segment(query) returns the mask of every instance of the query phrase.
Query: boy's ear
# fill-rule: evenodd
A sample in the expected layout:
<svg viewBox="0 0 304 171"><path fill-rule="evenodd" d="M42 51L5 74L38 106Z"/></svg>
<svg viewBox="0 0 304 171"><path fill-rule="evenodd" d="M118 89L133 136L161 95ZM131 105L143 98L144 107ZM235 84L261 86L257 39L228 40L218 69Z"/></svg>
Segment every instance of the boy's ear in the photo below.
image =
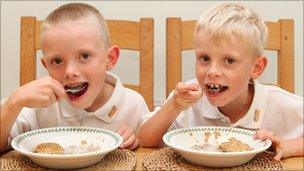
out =
<svg viewBox="0 0 304 171"><path fill-rule="evenodd" d="M118 60L120 54L120 50L119 50L118 46L115 45L111 46L109 49L108 47L107 54L108 54L107 59L107 70L110 70L114 68Z"/></svg>
<svg viewBox="0 0 304 171"><path fill-rule="evenodd" d="M47 69L46 66L45 58L43 57L40 58L41 62L46 69Z"/></svg>
<svg viewBox="0 0 304 171"><path fill-rule="evenodd" d="M261 56L256 59L252 74L251 73L251 78L254 79L256 79L260 77L267 65L267 58L263 56Z"/></svg>

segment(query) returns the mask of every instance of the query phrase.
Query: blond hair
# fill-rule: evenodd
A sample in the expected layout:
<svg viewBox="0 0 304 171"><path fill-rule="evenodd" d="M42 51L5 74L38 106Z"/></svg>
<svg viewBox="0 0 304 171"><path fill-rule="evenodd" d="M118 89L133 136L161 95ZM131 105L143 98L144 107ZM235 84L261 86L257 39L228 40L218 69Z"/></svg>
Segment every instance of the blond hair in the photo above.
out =
<svg viewBox="0 0 304 171"><path fill-rule="evenodd" d="M88 18L92 18L100 28L101 34L105 47L109 47L110 43L109 33L106 21L102 15L97 9L90 5L81 3L70 3L61 6L50 13L47 17L43 22L42 26L42 30L47 29L50 25L54 25L69 21L71 22L80 20Z"/></svg>
<svg viewBox="0 0 304 171"><path fill-rule="evenodd" d="M195 27L194 34L195 35L201 30L202 30L208 33L212 41L218 43L223 40L230 41L232 37L242 40L247 46L249 51L255 56L261 56L268 37L268 30L265 24L262 20L256 13L249 9L239 4L225 4L227 3L214 6L202 14L199 18L197 22Z"/></svg>

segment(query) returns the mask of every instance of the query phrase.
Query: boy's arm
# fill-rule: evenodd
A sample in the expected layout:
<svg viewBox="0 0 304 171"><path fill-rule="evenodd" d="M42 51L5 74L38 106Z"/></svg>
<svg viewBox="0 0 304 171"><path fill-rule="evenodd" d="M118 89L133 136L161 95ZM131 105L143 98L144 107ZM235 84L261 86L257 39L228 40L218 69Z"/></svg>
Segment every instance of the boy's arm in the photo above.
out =
<svg viewBox="0 0 304 171"><path fill-rule="evenodd" d="M186 85L180 82L176 85L174 93L165 103L161 109L154 115L142 125L138 133L139 142L140 146L147 147L151 147L160 146L162 143L162 136L166 133L170 126L181 112L185 110L191 106L200 99L202 95L202 91L196 83L190 85Z"/></svg>
<svg viewBox="0 0 304 171"><path fill-rule="evenodd" d="M176 118L180 113L182 111L179 107L175 107L174 102L173 104L173 99L171 96L159 111L143 124L138 133L139 142L140 146L145 147L151 147L160 146L162 143L162 137L167 131Z"/></svg>
<svg viewBox="0 0 304 171"><path fill-rule="evenodd" d="M283 145L283 158L291 157L292 156L303 156L304 154L304 147L303 149L304 138L298 138L300 139L296 139L284 140Z"/></svg>
<svg viewBox="0 0 304 171"><path fill-rule="evenodd" d="M11 128L12 128L15 121L19 114L22 109L22 107L18 99L15 99L14 96L9 97L4 104L1 104L1 108L0 131L1 138L0 143L0 151L1 151L7 147L7 141L10 134Z"/></svg>
<svg viewBox="0 0 304 171"><path fill-rule="evenodd" d="M19 88L13 93L10 96L6 102L1 106L0 135L0 151L4 150L7 146L7 141L10 135L11 130L19 114L23 107L28 107L32 108L39 107L46 107L54 103L65 96L65 92L63 86L57 81L49 76L46 76L39 79L26 84Z"/></svg>

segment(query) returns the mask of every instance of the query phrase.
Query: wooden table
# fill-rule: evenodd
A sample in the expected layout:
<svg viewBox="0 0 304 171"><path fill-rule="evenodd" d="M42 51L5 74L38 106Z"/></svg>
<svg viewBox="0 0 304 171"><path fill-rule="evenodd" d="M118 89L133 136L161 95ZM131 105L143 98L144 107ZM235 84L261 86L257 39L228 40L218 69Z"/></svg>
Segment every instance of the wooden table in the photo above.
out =
<svg viewBox="0 0 304 171"><path fill-rule="evenodd" d="M304 157L290 157L292 158L283 159L281 160L282 164L284 170L304 170ZM159 149L157 148L139 148L135 150L136 158L137 156L137 161L136 170L143 170L142 163L145 156L147 156L153 152Z"/></svg>

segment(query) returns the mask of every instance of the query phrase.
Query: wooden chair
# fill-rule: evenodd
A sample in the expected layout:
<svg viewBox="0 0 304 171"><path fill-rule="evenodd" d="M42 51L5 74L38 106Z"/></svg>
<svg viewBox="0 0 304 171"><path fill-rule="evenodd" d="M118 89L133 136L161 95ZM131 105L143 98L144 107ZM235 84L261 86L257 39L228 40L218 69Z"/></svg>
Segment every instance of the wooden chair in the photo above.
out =
<svg viewBox="0 0 304 171"><path fill-rule="evenodd" d="M193 32L196 21L192 20L182 21L181 18L175 17L168 17L166 20L166 96L168 96L178 82L182 80L182 51L187 50L193 49ZM265 22L269 30L269 36L267 44L265 48L266 50L277 51L278 56L277 63L278 81L277 85L286 90L293 93L294 91L294 21L291 19L281 19L276 22Z"/></svg>
<svg viewBox="0 0 304 171"><path fill-rule="evenodd" d="M151 18L140 18L140 21L114 20L107 20L108 25L110 33L110 37L112 44L119 45L120 49L137 51L139 52L139 62L140 68L139 85L124 85L140 93L144 98L150 110L154 109L154 84L153 80L154 68L154 60L153 56L154 50L154 20ZM41 50L39 40L40 32L40 28L42 21L35 18L37 17L21 17L20 56L20 86L33 80L36 79L36 54L37 50Z"/></svg>

